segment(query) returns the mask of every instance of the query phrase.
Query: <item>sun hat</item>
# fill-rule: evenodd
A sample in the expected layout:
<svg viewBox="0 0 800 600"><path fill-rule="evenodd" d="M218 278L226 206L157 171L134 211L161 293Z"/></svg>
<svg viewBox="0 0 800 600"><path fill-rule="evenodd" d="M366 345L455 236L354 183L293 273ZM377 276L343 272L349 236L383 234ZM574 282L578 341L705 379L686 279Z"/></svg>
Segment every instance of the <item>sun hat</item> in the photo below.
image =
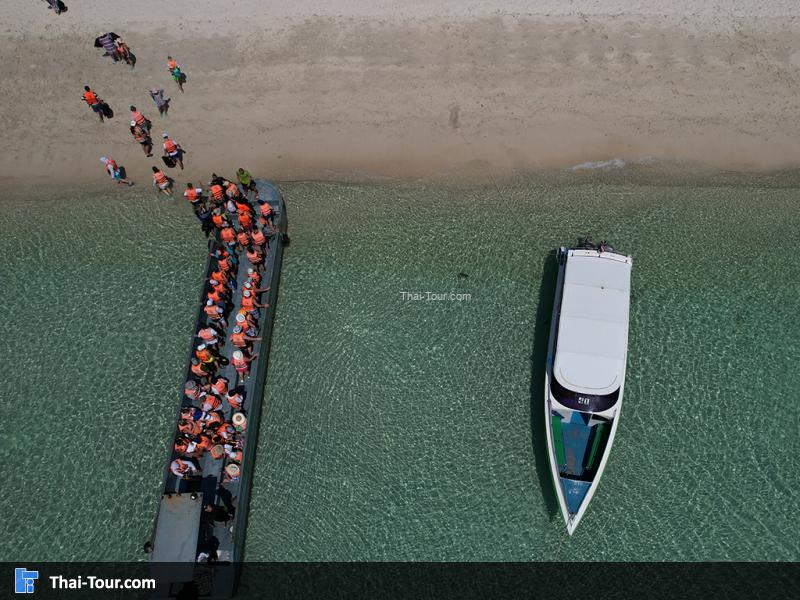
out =
<svg viewBox="0 0 800 600"><path fill-rule="evenodd" d="M236 315L236 321L239 322L245 322L246 318L242 313Z"/></svg>
<svg viewBox="0 0 800 600"><path fill-rule="evenodd" d="M135 127L136 126L136 122L137 121L133 120L131 122L131 127Z"/></svg>
<svg viewBox="0 0 800 600"><path fill-rule="evenodd" d="M211 306L213 305L213 301L210 299L208 299L206 304L207 306Z"/></svg>
<svg viewBox="0 0 800 600"><path fill-rule="evenodd" d="M210 452L213 459L217 459L222 458L223 454L224 456L224 451L221 445L217 445L213 446Z"/></svg>
<svg viewBox="0 0 800 600"><path fill-rule="evenodd" d="M242 352L237 350L233 352L233 358L237 360L239 360L243 359L243 354Z"/></svg>
<svg viewBox="0 0 800 600"><path fill-rule="evenodd" d="M226 474L232 478L238 477L240 474L240 469L237 464L231 463L225 467Z"/></svg>
<svg viewBox="0 0 800 600"><path fill-rule="evenodd" d="M108 163L109 161L109 159L107 157L103 156L104 157L100 157L100 162L104 164Z"/></svg>
<svg viewBox="0 0 800 600"><path fill-rule="evenodd" d="M241 326L237 325L235 327L234 325L233 332L236 333L241 333L242 331L242 330Z"/></svg>
<svg viewBox="0 0 800 600"><path fill-rule="evenodd" d="M245 425L247 420L244 414L240 412L236 412L232 418L232 422L234 426L241 427Z"/></svg>
<svg viewBox="0 0 800 600"><path fill-rule="evenodd" d="M202 343L197 346L197 350L204 350L206 347L207 346L203 343Z"/></svg>
<svg viewBox="0 0 800 600"><path fill-rule="evenodd" d="M162 133L162 138L167 138L169 137L167 133L165 132L166 133Z"/></svg>
<svg viewBox="0 0 800 600"><path fill-rule="evenodd" d="M246 297L250 297L252 295L250 291L248 290L244 290L243 292L243 296Z"/></svg>

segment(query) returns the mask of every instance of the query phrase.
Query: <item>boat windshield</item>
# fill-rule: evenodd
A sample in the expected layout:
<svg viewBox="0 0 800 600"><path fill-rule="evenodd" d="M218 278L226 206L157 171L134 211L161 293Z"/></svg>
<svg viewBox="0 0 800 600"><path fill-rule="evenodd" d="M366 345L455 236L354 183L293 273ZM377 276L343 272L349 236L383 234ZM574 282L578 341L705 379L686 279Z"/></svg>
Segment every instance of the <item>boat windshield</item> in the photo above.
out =
<svg viewBox="0 0 800 600"><path fill-rule="evenodd" d="M615 405L619 397L619 387L609 394L597 395L581 393L570 390L562 386L555 378L551 376L550 387L553 397L561 404L570 409L585 412L601 412L609 409Z"/></svg>

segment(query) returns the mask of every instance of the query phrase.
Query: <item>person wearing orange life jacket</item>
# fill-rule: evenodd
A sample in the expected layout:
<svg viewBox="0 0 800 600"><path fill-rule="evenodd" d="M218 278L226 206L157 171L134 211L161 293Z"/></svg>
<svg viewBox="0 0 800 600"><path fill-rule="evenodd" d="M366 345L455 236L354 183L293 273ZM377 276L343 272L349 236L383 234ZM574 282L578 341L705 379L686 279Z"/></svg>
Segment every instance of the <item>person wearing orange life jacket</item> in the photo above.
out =
<svg viewBox="0 0 800 600"><path fill-rule="evenodd" d="M248 268L247 273L248 277L254 286L257 286L261 281L261 276L259 272L252 268Z"/></svg>
<svg viewBox="0 0 800 600"><path fill-rule="evenodd" d="M151 157L153 156L152 151L153 146L152 144L152 140L148 132L135 123L132 119L130 123L130 131L136 142L140 144L146 156Z"/></svg>
<svg viewBox="0 0 800 600"><path fill-rule="evenodd" d="M172 76L174 80L178 86L181 93L184 93L183 84L186 79L178 63L174 60L172 56L167 56L167 64L168 70Z"/></svg>
<svg viewBox="0 0 800 600"><path fill-rule="evenodd" d="M226 329L227 325L224 315L225 312L223 307L208 299L204 308L204 311L209 319L214 322L218 322Z"/></svg>
<svg viewBox="0 0 800 600"><path fill-rule="evenodd" d="M214 181L208 188L211 195L213 199L217 202L224 202L225 198L225 194L224 190L222 186L218 181Z"/></svg>
<svg viewBox="0 0 800 600"><path fill-rule="evenodd" d="M225 189L226 196L230 199L235 201L236 199L240 198L240 191L237 185L232 182L228 181L226 184Z"/></svg>
<svg viewBox="0 0 800 600"><path fill-rule="evenodd" d="M170 465L170 470L172 474L179 478L196 478L202 473L201 469L192 461L179 458L172 461Z"/></svg>
<svg viewBox="0 0 800 600"><path fill-rule="evenodd" d="M245 231L249 232L253 230L253 222L252 217L250 213L241 213L238 218L240 227Z"/></svg>
<svg viewBox="0 0 800 600"><path fill-rule="evenodd" d="M211 385L211 391L215 394L221 397L225 395L228 391L228 379L222 376L217 376L213 381Z"/></svg>
<svg viewBox="0 0 800 600"><path fill-rule="evenodd" d="M242 394L234 391L229 391L225 398L226 400L233 410L239 410L243 404L244 398Z"/></svg>
<svg viewBox="0 0 800 600"><path fill-rule="evenodd" d="M246 334L241 326L235 325L231 337L232 344L238 348L249 351L251 346L251 342L257 341L261 341L263 337L251 337Z"/></svg>
<svg viewBox="0 0 800 600"><path fill-rule="evenodd" d="M264 261L265 257L264 253L258 248L252 245L247 247L246 255L249 262L254 265L255 269L259 272L263 266Z"/></svg>
<svg viewBox="0 0 800 600"><path fill-rule="evenodd" d="M180 455L186 455L187 451L190 441L184 434L180 434L176 439L174 445L174 451Z"/></svg>
<svg viewBox="0 0 800 600"><path fill-rule="evenodd" d="M103 106L103 102L91 88L87 84L84 87L84 92L82 96L83 101L98 115L101 122L104 122Z"/></svg>
<svg viewBox="0 0 800 600"><path fill-rule="evenodd" d="M259 247L264 248L264 247L269 248L269 243L268 239L260 229L256 228L251 232L251 237L254 244Z"/></svg>
<svg viewBox="0 0 800 600"><path fill-rule="evenodd" d="M123 60L133 69L136 63L136 59L135 55L131 52L130 48L125 41L121 38L117 38L115 42L117 54L118 57Z"/></svg>
<svg viewBox="0 0 800 600"><path fill-rule="evenodd" d="M243 249L249 246L251 242L248 234L243 230L239 230L236 235L237 242L240 248Z"/></svg>
<svg viewBox="0 0 800 600"><path fill-rule="evenodd" d="M183 149L175 141L171 139L167 133L162 134L163 141L162 145L165 155L173 159L182 171L184 168L182 158L184 153Z"/></svg>
<svg viewBox="0 0 800 600"><path fill-rule="evenodd" d="M269 306L269 304L261 304L257 302L255 296L252 292L248 290L244 290L242 294L241 304L241 308L246 311L252 313L257 312L257 309L261 308L265 308Z"/></svg>
<svg viewBox="0 0 800 600"><path fill-rule="evenodd" d="M202 398L201 409L206 412L212 412L218 409L222 404L221 399L217 396L213 394L208 394Z"/></svg>
<svg viewBox="0 0 800 600"><path fill-rule="evenodd" d="M271 286L264 288L258 288L254 286L252 280L247 280L244 285L243 289L251 292L256 295L264 292L268 292L271 288Z"/></svg>
<svg viewBox="0 0 800 600"><path fill-rule="evenodd" d="M236 449L231 446L227 446L225 449L228 457L231 460L238 463L241 463L243 455L242 450Z"/></svg>
<svg viewBox="0 0 800 600"><path fill-rule="evenodd" d="M192 182L187 183L187 188L184 192L184 197L194 205L198 205L202 200L202 188L194 187Z"/></svg>
<svg viewBox="0 0 800 600"><path fill-rule="evenodd" d="M154 166L152 167L153 175L153 185L162 193L169 196L172 196L172 183L163 172L158 167Z"/></svg>
<svg viewBox="0 0 800 600"><path fill-rule="evenodd" d="M226 217L222 213L219 208L215 208L212 214L212 221L215 226L219 229L221 229L227 225Z"/></svg>
<svg viewBox="0 0 800 600"><path fill-rule="evenodd" d="M195 353L197 358L204 363L211 364L215 363L215 359L209 348L203 343L202 343L197 346Z"/></svg>
<svg viewBox="0 0 800 600"><path fill-rule="evenodd" d="M258 353L252 356L248 356L239 350L233 351L232 360L231 361L237 373L237 380L240 376L244 382L249 372L250 367L250 363L258 357Z"/></svg>
<svg viewBox="0 0 800 600"><path fill-rule="evenodd" d="M102 157L99 159L104 166L106 171L113 180L120 184L124 184L130 186L135 185L123 177L122 170L112 158Z"/></svg>
<svg viewBox="0 0 800 600"><path fill-rule="evenodd" d="M208 346L218 347L220 341L221 333L218 329L211 324L199 330L197 337L203 340L203 342Z"/></svg>
<svg viewBox="0 0 800 600"><path fill-rule="evenodd" d="M130 107L131 116L131 120L137 124L140 127L149 134L151 129L152 123L140 112L139 112L135 106L131 105Z"/></svg>
<svg viewBox="0 0 800 600"><path fill-rule="evenodd" d="M191 372L199 379L201 383L205 384L210 377L214 374L214 370L211 364L202 362L196 358L191 358Z"/></svg>
<svg viewBox="0 0 800 600"><path fill-rule="evenodd" d="M235 319L235 323L239 326L249 335L255 335L258 333L254 316L246 310L242 308L237 313Z"/></svg>
<svg viewBox="0 0 800 600"><path fill-rule="evenodd" d="M271 207L268 202L264 201L259 201L259 210L260 216L259 220L262 225L266 226L268 224L273 225L273 211Z"/></svg>

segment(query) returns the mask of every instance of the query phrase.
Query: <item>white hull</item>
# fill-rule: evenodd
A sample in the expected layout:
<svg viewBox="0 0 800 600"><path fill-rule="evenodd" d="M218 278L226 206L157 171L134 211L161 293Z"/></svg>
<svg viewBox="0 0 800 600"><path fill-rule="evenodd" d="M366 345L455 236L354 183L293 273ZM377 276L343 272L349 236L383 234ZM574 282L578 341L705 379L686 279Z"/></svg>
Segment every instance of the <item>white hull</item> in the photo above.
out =
<svg viewBox="0 0 800 600"><path fill-rule="evenodd" d="M559 258L559 267L549 340L544 382L544 414L548 456L554 486L560 509L566 525L568 533L572 535L583 517L597 489L608 460L619 422L619 415L623 399L625 370L623 365L618 400L607 410L599 412L577 411L560 403L551 392L558 326L561 313L562 294L567 260ZM563 416L567 416L574 412L579 412L608 420L610 424L610 431L599 463L591 479L590 485L577 510L572 513L569 509L566 494L557 459L552 418L553 410Z"/></svg>

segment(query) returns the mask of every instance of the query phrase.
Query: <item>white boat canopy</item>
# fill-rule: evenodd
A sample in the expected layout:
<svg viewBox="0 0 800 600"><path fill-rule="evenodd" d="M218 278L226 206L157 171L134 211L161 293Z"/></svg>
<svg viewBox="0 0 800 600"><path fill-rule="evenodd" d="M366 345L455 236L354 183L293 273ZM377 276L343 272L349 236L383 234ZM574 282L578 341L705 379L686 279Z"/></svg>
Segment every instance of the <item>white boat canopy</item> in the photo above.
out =
<svg viewBox="0 0 800 600"><path fill-rule="evenodd" d="M559 383L567 389L580 393L596 395L610 394L620 387L624 377L628 335L630 282L632 262L631 258L619 254L592 250L570 250L567 258L553 372Z"/></svg>

